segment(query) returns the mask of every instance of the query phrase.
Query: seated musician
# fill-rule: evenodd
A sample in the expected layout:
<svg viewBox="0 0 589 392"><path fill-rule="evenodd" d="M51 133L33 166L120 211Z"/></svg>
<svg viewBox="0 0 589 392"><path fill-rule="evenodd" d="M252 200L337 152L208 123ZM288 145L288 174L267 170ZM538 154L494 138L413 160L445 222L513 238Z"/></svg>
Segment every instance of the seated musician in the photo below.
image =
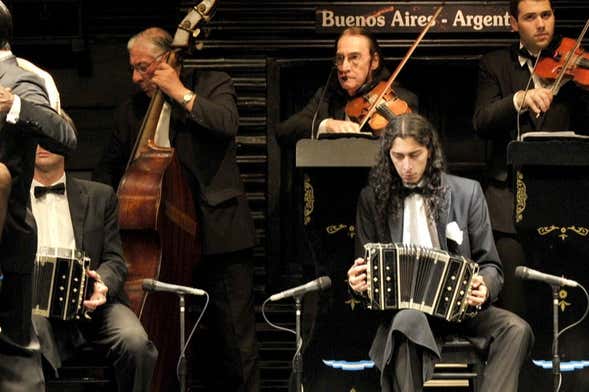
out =
<svg viewBox="0 0 589 392"><path fill-rule="evenodd" d="M89 343L113 365L119 391L148 391L157 357L157 350L148 337L137 317L127 305L124 284L127 274L127 268L123 255L118 225L118 202L112 188L103 184L81 180L65 174L63 156L49 152L39 146L36 153L34 176L30 191L32 212L35 218L38 232L38 247L81 249L91 260L88 275L94 280L91 295L83 304L90 317L74 321L61 321L34 315L33 322L40 341L42 355L56 372L66 357L72 354L73 350L84 343Z"/></svg>
<svg viewBox="0 0 589 392"><path fill-rule="evenodd" d="M336 133L350 134L360 132L359 123L350 120L345 111L345 107L348 101L371 91L380 82L385 81L390 77L390 72L384 65L382 52L376 39L366 30L357 27L344 30L336 41L335 63L337 79L330 77L325 86L319 89L304 108L279 125L276 131L277 137L280 143L292 143L303 138L310 138L311 134ZM418 99L415 94L395 84L394 89L397 96L406 102L413 111L418 111Z"/></svg>
<svg viewBox="0 0 589 392"><path fill-rule="evenodd" d="M476 317L467 319L461 323L451 323L441 319L430 317L417 310L407 309L383 314L383 320L373 341L370 355L381 372L381 384L383 391L422 391L423 383L432 377L434 363L440 359L440 337L448 333L460 333L488 352L481 391L517 391L520 368L526 359L533 341L533 334L528 324L516 315L492 305L502 287L502 269L493 240L486 204L479 184L472 180L446 174L443 153L436 131L426 119L416 114L405 114L390 123L385 130L377 163L370 173L369 184L361 193L357 208L357 244L359 249L366 243L383 243L400 242L442 249L468 258L478 263L480 269L474 280L468 303L480 309ZM365 294L367 290L366 260L358 257L348 272L348 283L356 294Z"/></svg>
<svg viewBox="0 0 589 392"><path fill-rule="evenodd" d="M487 54L480 60L477 96L473 121L476 134L492 142L492 152L487 173L488 185L485 190L497 249L504 266L505 274L504 306L521 314L525 310L523 286L514 276L515 267L524 263L525 254L516 237L513 216L514 197L511 187L513 183L512 175L507 166L506 152L508 142L516 138L518 121L521 133L533 131L574 131L578 133L589 133L589 92L569 80L553 93L552 82L531 74L537 54L551 51L545 49L559 45L559 39L555 38L555 15L550 0L510 0L510 21L512 29L518 33L518 41L510 46ZM532 78L528 91L524 94L527 83Z"/></svg>

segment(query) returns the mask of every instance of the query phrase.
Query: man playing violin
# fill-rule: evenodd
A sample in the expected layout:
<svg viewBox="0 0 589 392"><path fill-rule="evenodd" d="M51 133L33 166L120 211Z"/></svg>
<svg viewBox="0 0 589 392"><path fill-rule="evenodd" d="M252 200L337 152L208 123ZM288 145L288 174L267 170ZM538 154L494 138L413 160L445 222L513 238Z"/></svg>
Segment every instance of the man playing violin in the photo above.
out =
<svg viewBox="0 0 589 392"><path fill-rule="evenodd" d="M94 179L116 186L123 173L151 97L157 88L162 91L170 110L164 109L159 121L169 123L169 134L161 134L158 127L155 137L156 144L174 147L192 190L202 238L202 258L195 272L195 285L207 291L212 299L205 316L208 326L209 339L198 341L202 351L201 360L206 369L194 366L209 390L230 391L255 391L259 389L258 357L253 296L253 260L251 251L255 243L255 228L237 166L235 139L239 122L235 92L232 80L226 73L214 71L184 71L180 74L165 61L171 49L172 37L165 30L156 27L143 30L128 41L129 61L133 82L142 90L119 108L116 118L117 123L102 159L93 175Z"/></svg>
<svg viewBox="0 0 589 392"><path fill-rule="evenodd" d="M375 38L367 31L357 27L344 30L336 41L336 53L334 62L337 74L337 80L330 78L325 87L319 89L305 107L278 126L276 132L280 142L293 142L302 138L309 138L313 134L359 133L360 129L357 122L351 121L345 110L346 104L352 99L358 97L371 91L380 82L385 81L391 75L384 65L382 52ZM395 86L394 90L398 98L403 99L414 112L418 109L418 100L415 94L401 87Z"/></svg>
<svg viewBox="0 0 589 392"><path fill-rule="evenodd" d="M525 258L522 248L516 239L513 221L513 193L510 186L512 181L506 165L506 144L517 136L518 120L521 133L532 131L570 130L579 133L589 132L589 93L572 82L565 83L552 90L552 82L540 79L537 75L531 75L537 54L557 43L554 38L555 16L550 0L510 0L510 21L512 28L519 36L519 42L510 47L487 54L480 60L478 88L473 124L478 135L493 142L493 152L488 173L489 183L486 192L494 234L500 257L505 267L505 306L519 313L523 308L523 292L513 274L515 269ZM526 93L528 81L530 85Z"/></svg>

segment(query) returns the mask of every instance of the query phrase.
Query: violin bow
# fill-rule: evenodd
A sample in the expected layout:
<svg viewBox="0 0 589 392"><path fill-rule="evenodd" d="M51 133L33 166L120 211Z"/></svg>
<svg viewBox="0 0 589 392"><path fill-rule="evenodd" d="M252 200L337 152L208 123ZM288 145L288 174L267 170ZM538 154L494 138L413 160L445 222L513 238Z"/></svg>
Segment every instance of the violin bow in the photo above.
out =
<svg viewBox="0 0 589 392"><path fill-rule="evenodd" d="M555 81L551 89L553 94L555 94L556 90L560 84L564 76L569 65L575 56L575 52L579 49L582 41L586 33L589 28L589 19L587 19L585 25L576 41L575 47L567 55L567 57L557 79Z"/></svg>
<svg viewBox="0 0 589 392"><path fill-rule="evenodd" d="M431 27L439 15L444 7L444 2L438 8L428 23L421 32L416 40L408 50L404 57L398 65L393 73L387 82L385 87L372 104L367 114L359 125L359 129L362 129L365 124L370 118L374 113L376 109L376 105L380 102L383 97L392 85L398 75L417 47L424 37L427 32Z"/></svg>

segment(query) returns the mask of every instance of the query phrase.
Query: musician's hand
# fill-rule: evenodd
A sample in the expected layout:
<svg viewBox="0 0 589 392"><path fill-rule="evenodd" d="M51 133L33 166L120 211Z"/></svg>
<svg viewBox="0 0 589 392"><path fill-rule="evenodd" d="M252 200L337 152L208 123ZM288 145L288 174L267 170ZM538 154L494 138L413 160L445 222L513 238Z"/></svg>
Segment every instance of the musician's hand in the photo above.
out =
<svg viewBox="0 0 589 392"><path fill-rule="evenodd" d="M11 92L11 88L6 88L0 85L0 113L8 113L10 110L12 106L14 100L14 96Z"/></svg>
<svg viewBox="0 0 589 392"><path fill-rule="evenodd" d="M161 62L155 69L151 81L157 85L164 94L177 101L181 102L184 95L188 89L184 86L179 77L178 73L175 69L165 62Z"/></svg>
<svg viewBox="0 0 589 392"><path fill-rule="evenodd" d="M467 297L467 301L470 306L482 306L488 298L489 294L488 289L481 275L475 275L473 279L473 284L472 282L471 290Z"/></svg>
<svg viewBox="0 0 589 392"><path fill-rule="evenodd" d="M95 280L94 285L94 289L90 299L83 302L84 307L89 311L94 311L98 307L106 303L108 288L103 282L100 276L96 271L92 270L88 270L87 275L91 278Z"/></svg>
<svg viewBox="0 0 589 392"><path fill-rule="evenodd" d="M366 271L367 269L366 260L362 258L357 258L354 263L352 267L347 271L348 279L348 283L353 290L360 293L364 292L368 289L367 280L367 276Z"/></svg>
<svg viewBox="0 0 589 392"><path fill-rule="evenodd" d="M524 98L524 91L518 91L516 94L516 102L523 110L528 109L537 114L548 111L552 102L553 98L552 90L545 88L536 88L528 90L525 96L525 101Z"/></svg>
<svg viewBox="0 0 589 392"><path fill-rule="evenodd" d="M349 121L338 120L332 119L328 119L325 124L327 133L356 133L360 132L359 124Z"/></svg>

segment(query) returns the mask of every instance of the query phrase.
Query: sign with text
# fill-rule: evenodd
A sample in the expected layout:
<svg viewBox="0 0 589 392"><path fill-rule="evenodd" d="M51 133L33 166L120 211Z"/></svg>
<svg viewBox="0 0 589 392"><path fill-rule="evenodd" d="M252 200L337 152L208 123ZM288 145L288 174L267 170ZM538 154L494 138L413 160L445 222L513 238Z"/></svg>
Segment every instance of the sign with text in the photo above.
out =
<svg viewBox="0 0 589 392"><path fill-rule="evenodd" d="M429 4L394 3L386 5L360 4L352 6L348 5L333 5L316 9L316 31L321 32L337 32L350 27L361 27L374 32L420 32L433 16L439 6ZM489 4L447 4L431 28L429 32L507 32L511 30L507 5Z"/></svg>

